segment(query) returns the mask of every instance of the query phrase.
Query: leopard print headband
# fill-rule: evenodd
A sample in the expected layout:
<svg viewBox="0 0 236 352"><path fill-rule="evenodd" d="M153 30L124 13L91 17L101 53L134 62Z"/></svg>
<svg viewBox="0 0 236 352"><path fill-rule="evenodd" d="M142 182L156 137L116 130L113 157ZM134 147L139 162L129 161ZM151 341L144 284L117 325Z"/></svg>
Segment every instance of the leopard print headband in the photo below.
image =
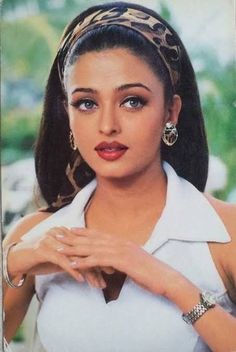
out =
<svg viewBox="0 0 236 352"><path fill-rule="evenodd" d="M74 28L61 42L58 52L58 69L61 81L63 84L64 73L65 67L73 47L77 40L86 33L101 26L114 25L118 25L130 28L136 31L146 38L150 42L153 44L166 67L168 71L173 87L177 86L180 76L179 64L180 58L180 48L173 34L162 22L154 17L142 11L131 8L125 8L119 9L117 6L109 10L99 10L91 14L78 23Z"/></svg>

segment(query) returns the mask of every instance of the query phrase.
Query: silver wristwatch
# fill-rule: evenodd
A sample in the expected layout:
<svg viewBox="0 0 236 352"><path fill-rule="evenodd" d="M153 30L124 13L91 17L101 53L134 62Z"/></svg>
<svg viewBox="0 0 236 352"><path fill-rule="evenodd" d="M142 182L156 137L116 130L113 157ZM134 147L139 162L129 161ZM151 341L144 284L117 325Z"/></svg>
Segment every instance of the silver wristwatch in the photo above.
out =
<svg viewBox="0 0 236 352"><path fill-rule="evenodd" d="M189 324L194 324L205 312L214 307L215 307L216 302L215 298L212 293L204 291L205 292L200 293L200 302L194 306L192 310L187 313L182 314L182 317L185 322Z"/></svg>

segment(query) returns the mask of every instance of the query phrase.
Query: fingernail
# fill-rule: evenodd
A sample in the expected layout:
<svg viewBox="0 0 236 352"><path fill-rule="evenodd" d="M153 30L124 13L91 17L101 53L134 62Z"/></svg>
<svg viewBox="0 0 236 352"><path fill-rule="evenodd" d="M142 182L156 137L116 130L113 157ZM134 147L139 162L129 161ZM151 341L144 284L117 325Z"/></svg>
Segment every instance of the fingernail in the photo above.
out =
<svg viewBox="0 0 236 352"><path fill-rule="evenodd" d="M84 282L85 280L83 276L79 276L78 279L79 282Z"/></svg>
<svg viewBox="0 0 236 352"><path fill-rule="evenodd" d="M65 237L64 234L60 233L61 234L56 234L56 238L61 239Z"/></svg>
<svg viewBox="0 0 236 352"><path fill-rule="evenodd" d="M105 289L106 287L106 283L101 283L100 286L101 289Z"/></svg>
<svg viewBox="0 0 236 352"><path fill-rule="evenodd" d="M75 267L77 265L77 261L71 261L70 264L71 267Z"/></svg>
<svg viewBox="0 0 236 352"><path fill-rule="evenodd" d="M64 247L62 245L60 248L59 246L56 250L59 252L60 252L64 250Z"/></svg>
<svg viewBox="0 0 236 352"><path fill-rule="evenodd" d="M73 231L79 231L84 229L80 227L79 227L71 227L70 230Z"/></svg>

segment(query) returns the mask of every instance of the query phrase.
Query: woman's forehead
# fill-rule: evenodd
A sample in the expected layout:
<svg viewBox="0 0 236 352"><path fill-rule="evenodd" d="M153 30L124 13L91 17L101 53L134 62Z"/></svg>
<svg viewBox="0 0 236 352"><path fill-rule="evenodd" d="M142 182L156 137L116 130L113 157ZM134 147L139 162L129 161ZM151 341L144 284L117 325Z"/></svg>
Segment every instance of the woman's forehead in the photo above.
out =
<svg viewBox="0 0 236 352"><path fill-rule="evenodd" d="M94 87L99 86L106 86L111 85L114 87L118 87L128 83L142 83L152 87L149 89L152 90L157 83L160 84L160 82L147 62L136 54L125 48L116 48L112 49L106 49L101 51L85 53L78 58L68 73L67 78L67 86L68 88L79 83L83 85L88 84Z"/></svg>

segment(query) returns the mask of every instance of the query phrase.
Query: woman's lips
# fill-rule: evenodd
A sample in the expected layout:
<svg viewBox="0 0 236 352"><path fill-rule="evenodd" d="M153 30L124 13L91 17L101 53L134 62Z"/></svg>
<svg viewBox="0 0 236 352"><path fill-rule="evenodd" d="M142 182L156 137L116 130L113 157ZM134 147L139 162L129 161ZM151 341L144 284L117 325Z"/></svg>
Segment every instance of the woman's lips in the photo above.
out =
<svg viewBox="0 0 236 352"><path fill-rule="evenodd" d="M102 142L95 147L95 150L99 156L103 159L108 161L112 161L116 160L122 156L126 152L128 148L127 146L122 144L115 141L110 143L104 142Z"/></svg>

